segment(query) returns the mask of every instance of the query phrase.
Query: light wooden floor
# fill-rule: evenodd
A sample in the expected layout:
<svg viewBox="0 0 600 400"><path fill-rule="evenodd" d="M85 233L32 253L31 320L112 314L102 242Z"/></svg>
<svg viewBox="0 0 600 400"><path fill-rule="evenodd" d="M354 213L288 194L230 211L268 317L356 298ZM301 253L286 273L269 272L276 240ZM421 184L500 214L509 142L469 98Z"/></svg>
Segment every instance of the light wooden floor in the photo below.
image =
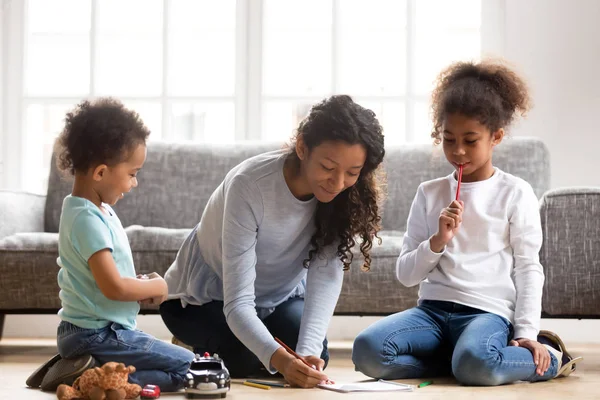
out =
<svg viewBox="0 0 600 400"><path fill-rule="evenodd" d="M353 398L368 399L397 399L403 397L425 399L463 400L476 399L522 399L526 400L543 399L600 399L600 345L570 345L570 350L573 354L584 355L585 361L571 377L547 382L531 384L527 383L518 383L499 387L483 388L464 387L457 385L453 379L436 379L434 384L410 393L381 393L377 394L367 393L342 394L318 389L307 390L297 389L278 389L264 390L244 386L238 383L233 384L227 398L232 399L265 400L269 398L294 399L312 399L316 400ZM26 400L55 398L54 394L26 388L25 381L28 375L44 361L52 356L57 349L49 341L33 341L5 340L0 343L0 399L11 399ZM349 350L345 348L333 349L330 366L327 370L329 376L339 382L353 382L365 380L365 376L353 370ZM177 399L184 398L184 394L166 394L161 397ZM402 382L416 384L420 382L409 380Z"/></svg>

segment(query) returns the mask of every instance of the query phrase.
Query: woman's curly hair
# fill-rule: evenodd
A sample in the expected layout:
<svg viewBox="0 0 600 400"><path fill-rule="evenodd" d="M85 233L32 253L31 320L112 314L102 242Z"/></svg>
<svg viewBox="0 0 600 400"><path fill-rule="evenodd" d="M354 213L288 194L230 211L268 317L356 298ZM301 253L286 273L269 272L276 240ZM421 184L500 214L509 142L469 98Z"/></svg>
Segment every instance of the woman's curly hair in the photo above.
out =
<svg viewBox="0 0 600 400"><path fill-rule="evenodd" d="M438 145L441 141L442 126L447 115L457 113L477 120L492 132L510 125L516 115L524 116L531 106L531 102L525 81L502 61L498 60L487 59L477 63L473 62L457 62L444 69L438 76L432 95L432 104L433 128L431 136Z"/></svg>
<svg viewBox="0 0 600 400"><path fill-rule="evenodd" d="M146 142L150 132L136 112L128 109L118 100L111 98L101 98L91 102L87 100L80 103L71 111L66 114L64 128L55 142L55 150L57 165L59 170L75 175L76 172L85 173L90 169L101 164L114 165L126 159L137 146Z"/></svg>
<svg viewBox="0 0 600 400"><path fill-rule="evenodd" d="M318 202L315 219L316 231L311 240L312 248L309 252L308 258L304 260L304 266L308 267L311 260L319 253L320 249L338 241L337 255L344 264L344 270L348 270L353 258L351 250L356 244L355 237L359 236L361 240L360 250L364 258L363 270L369 270L371 262L370 252L374 238L381 240L377 235L381 227L380 206L383 196L384 175L381 166L385 152L383 130L376 117L374 112L359 105L346 95L337 95L324 100L312 107L307 117L300 123L289 154L296 157L296 163L300 162L294 149L296 140L300 135L309 152L325 141L340 141L351 145L358 144L364 146L366 153L366 160L356 183L339 194L329 203Z"/></svg>

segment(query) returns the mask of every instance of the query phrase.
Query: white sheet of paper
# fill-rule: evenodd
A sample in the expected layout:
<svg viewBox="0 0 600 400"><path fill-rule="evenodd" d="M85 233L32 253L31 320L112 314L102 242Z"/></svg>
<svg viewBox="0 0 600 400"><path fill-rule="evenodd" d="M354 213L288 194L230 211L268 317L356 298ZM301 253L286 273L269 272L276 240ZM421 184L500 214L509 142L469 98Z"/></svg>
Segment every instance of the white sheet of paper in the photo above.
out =
<svg viewBox="0 0 600 400"><path fill-rule="evenodd" d="M415 386L393 382L378 380L380 381L368 382L346 383L326 384L318 385L320 388L333 391L346 393L351 392L375 392L398 391L413 391Z"/></svg>

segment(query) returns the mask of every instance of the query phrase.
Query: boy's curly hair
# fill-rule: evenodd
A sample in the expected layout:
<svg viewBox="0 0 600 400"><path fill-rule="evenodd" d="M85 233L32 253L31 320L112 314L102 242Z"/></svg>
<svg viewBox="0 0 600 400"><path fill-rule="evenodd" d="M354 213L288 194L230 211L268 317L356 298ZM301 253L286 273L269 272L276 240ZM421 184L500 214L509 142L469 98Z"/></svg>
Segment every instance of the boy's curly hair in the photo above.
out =
<svg viewBox="0 0 600 400"><path fill-rule="evenodd" d="M101 98L94 101L86 100L80 103L71 111L66 114L64 128L55 142L55 151L58 169L73 175L78 172L83 173L101 164L114 165L124 160L140 144L145 144L150 132L136 112L128 109L119 101L113 98Z"/></svg>
<svg viewBox="0 0 600 400"><path fill-rule="evenodd" d="M369 270L371 262L370 252L374 238L381 240L377 235L381 227L380 206L384 193L384 178L381 166L385 152L383 130L373 111L364 108L353 101L351 97L344 95L337 95L324 100L312 107L308 116L300 123L291 146L290 155L296 158L296 164L300 163L294 148L298 136L302 137L304 143L310 151L325 141L340 141L351 145L362 144L366 151L366 160L356 183L339 194L329 203L318 203L315 220L317 230L311 239L312 248L309 252L308 258L304 260L304 266L308 267L310 262L319 252L321 248L339 240L337 254L344 265L344 270L348 270L353 258L351 250L356 244L355 239L358 235L361 239L360 250L364 258L363 270Z"/></svg>
<svg viewBox="0 0 600 400"><path fill-rule="evenodd" d="M495 133L498 129L507 127L517 115L524 116L531 106L531 102L525 81L519 76L502 61L498 60L487 59L477 63L473 62L457 62L444 69L438 76L432 95L432 103L433 129L431 136L438 145L441 141L442 127L444 120L448 114L458 113L477 120L491 131Z"/></svg>

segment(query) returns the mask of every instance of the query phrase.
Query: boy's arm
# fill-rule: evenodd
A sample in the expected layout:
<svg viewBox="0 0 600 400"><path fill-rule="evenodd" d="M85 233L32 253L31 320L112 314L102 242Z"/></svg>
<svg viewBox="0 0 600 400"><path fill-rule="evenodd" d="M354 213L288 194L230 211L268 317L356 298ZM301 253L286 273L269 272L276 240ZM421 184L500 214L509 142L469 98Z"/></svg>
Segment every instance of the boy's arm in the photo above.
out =
<svg viewBox="0 0 600 400"><path fill-rule="evenodd" d="M152 279L142 279L123 277L119 274L110 250L105 248L93 254L88 260L88 264L96 282L100 290L104 296L111 300L118 301L137 301L157 297L166 297L167 291L167 283L160 277Z"/></svg>

